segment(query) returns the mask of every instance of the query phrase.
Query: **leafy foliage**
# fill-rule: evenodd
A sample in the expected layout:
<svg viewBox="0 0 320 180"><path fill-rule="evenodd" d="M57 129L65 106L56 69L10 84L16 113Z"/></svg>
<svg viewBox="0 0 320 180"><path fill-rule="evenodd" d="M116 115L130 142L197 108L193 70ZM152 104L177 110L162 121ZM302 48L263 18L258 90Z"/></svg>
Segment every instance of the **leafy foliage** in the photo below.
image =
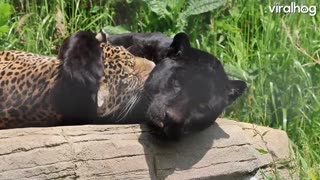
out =
<svg viewBox="0 0 320 180"><path fill-rule="evenodd" d="M6 3L0 2L0 13L1 11L0 18L0 34L7 33L9 29L9 20L11 13L12 15L13 10L11 5Z"/></svg>
<svg viewBox="0 0 320 180"><path fill-rule="evenodd" d="M225 0L198 0L186 1L182 0L182 1L167 0L163 1L151 0L144 0L150 10L154 13L160 18L170 19L172 25L176 28L176 32L184 31L184 30L188 23L188 17L194 15L198 15L203 13L212 11L221 6L225 3Z"/></svg>

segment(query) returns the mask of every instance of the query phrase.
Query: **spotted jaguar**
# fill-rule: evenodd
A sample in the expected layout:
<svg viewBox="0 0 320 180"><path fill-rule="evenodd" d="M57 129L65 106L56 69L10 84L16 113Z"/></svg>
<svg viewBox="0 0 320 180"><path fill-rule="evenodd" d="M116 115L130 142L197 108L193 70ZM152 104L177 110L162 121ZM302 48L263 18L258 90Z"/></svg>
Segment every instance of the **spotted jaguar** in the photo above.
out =
<svg viewBox="0 0 320 180"><path fill-rule="evenodd" d="M76 124L82 124L93 123L96 118L113 116L112 120L120 120L124 117L131 107L136 104L144 85L145 80L150 72L154 68L154 63L146 59L134 56L121 46L114 46L102 39L97 39L98 35L90 32L78 32L67 39L63 44L59 53L58 58L46 56L20 51L9 50L0 52L0 129L24 127L50 126Z"/></svg>

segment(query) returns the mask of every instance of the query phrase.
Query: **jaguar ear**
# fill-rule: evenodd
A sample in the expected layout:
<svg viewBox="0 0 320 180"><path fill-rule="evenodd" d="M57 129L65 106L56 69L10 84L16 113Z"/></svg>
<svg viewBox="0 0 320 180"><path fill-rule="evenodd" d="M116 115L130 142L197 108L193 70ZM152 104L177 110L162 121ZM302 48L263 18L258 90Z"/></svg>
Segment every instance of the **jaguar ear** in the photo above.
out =
<svg viewBox="0 0 320 180"><path fill-rule="evenodd" d="M186 33L180 32L182 33L179 33L174 36L172 44L171 43L170 48L168 53L169 57L171 55L178 55L184 52L185 51L189 48L190 48L190 43L188 35Z"/></svg>
<svg viewBox="0 0 320 180"><path fill-rule="evenodd" d="M100 42L106 42L109 35L108 33L107 33L101 28L99 33L96 34L95 38Z"/></svg>
<svg viewBox="0 0 320 180"><path fill-rule="evenodd" d="M246 83L244 81L238 80L229 80L228 91L227 93L228 97L228 105L229 105L234 101L240 96L241 96L247 87Z"/></svg>

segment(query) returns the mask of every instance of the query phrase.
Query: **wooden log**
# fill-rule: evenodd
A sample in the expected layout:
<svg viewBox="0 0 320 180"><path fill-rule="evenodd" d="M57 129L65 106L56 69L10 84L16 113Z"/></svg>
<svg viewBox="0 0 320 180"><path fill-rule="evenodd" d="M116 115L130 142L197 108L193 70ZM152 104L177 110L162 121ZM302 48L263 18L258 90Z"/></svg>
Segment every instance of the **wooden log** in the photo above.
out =
<svg viewBox="0 0 320 180"><path fill-rule="evenodd" d="M286 180L289 175L288 164L282 163L290 160L290 154L289 141L286 133L282 131L224 119L219 119L215 124L204 131L187 136L177 142L170 142L151 135L148 127L137 125L95 125L43 128L31 128L4 130L0 130L0 179L180 179L232 179L261 178L278 174Z"/></svg>

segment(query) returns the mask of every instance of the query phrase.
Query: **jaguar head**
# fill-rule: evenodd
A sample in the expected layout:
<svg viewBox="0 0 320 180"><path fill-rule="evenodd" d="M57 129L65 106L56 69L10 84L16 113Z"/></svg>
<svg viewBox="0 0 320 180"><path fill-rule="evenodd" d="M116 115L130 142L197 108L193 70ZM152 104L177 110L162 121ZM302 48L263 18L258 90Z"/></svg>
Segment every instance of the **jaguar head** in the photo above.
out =
<svg viewBox="0 0 320 180"><path fill-rule="evenodd" d="M179 138L183 134L203 129L210 126L223 111L230 104L246 90L246 83L239 80L229 80L221 63L217 58L210 54L195 48L191 47L188 37L185 33L179 33L174 38L168 50L167 57L157 64L151 73L144 86L146 96L149 97L149 104L146 113L146 118L152 125L158 129L167 137L173 139Z"/></svg>

